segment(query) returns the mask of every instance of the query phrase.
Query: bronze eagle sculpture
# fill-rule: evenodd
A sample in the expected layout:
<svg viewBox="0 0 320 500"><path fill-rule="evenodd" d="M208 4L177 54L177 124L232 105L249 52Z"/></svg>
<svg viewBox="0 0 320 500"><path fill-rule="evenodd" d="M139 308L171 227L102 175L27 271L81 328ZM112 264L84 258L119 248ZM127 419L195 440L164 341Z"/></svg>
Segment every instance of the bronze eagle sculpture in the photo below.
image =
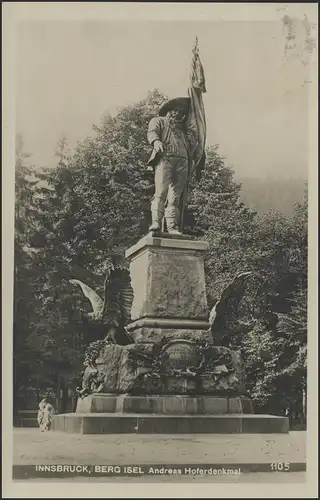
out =
<svg viewBox="0 0 320 500"><path fill-rule="evenodd" d="M253 276L253 271L247 271L238 274L227 286L223 291L219 299L215 303L211 310L209 317L209 326L215 345L228 346L230 345L230 340L248 331L253 327L255 320L253 319L249 323L241 320L238 315L238 311L239 305L244 296L249 278Z"/></svg>
<svg viewBox="0 0 320 500"><path fill-rule="evenodd" d="M106 331L105 341L120 344L126 344L131 342L131 338L126 329L127 324L131 321L131 309L133 298L133 293L129 270L123 266L116 263L112 257L107 261L104 285L104 298L102 299L96 291L78 279L70 279L69 282L80 287L85 297L90 301L92 308L92 312L86 314L88 318L92 323L103 325Z"/></svg>

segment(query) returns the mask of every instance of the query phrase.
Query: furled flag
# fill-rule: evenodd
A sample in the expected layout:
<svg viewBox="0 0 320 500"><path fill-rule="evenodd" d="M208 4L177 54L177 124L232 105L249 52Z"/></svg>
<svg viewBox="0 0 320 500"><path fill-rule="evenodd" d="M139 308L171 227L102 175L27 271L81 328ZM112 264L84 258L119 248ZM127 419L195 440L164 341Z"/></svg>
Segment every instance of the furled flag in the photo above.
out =
<svg viewBox="0 0 320 500"><path fill-rule="evenodd" d="M206 88L203 67L199 57L198 40L196 37L191 66L190 79L191 84L188 90L188 94L190 99L190 109L188 117L187 126L189 143L191 148L192 164L190 171L190 176L195 169L198 178L204 165L205 157L206 129L206 123L204 106L202 96L202 94L206 92Z"/></svg>
<svg viewBox="0 0 320 500"><path fill-rule="evenodd" d="M183 233L184 217L184 211L187 205L189 185L194 171L196 172L196 179L198 180L204 167L205 163L206 124L205 113L202 94L206 92L205 78L203 68L199 57L198 40L197 37L195 43L193 50L190 77L190 86L188 90L188 94L190 101L189 111L186 123L186 131L190 150L188 182L184 191L182 194L180 204L180 229Z"/></svg>

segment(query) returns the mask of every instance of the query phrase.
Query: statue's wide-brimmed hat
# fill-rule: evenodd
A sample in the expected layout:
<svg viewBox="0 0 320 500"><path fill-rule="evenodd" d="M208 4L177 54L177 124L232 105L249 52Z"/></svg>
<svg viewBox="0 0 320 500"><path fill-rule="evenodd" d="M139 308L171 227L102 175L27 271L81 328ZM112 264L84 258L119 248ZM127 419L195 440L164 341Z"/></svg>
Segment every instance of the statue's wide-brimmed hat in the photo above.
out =
<svg viewBox="0 0 320 500"><path fill-rule="evenodd" d="M183 109L187 114L190 104L190 98L186 97L177 97L179 98L174 98L166 101L160 106L159 111L159 116L165 116L167 113L173 109L178 108Z"/></svg>

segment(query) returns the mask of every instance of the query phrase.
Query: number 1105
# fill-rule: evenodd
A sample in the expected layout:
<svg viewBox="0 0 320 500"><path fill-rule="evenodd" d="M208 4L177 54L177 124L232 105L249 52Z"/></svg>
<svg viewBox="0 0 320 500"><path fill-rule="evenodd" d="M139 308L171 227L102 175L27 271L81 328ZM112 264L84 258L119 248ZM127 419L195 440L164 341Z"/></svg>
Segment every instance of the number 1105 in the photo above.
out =
<svg viewBox="0 0 320 500"><path fill-rule="evenodd" d="M275 462L270 464L270 467L272 471L285 471L285 472L290 470L290 463L286 462L287 463L281 462Z"/></svg>

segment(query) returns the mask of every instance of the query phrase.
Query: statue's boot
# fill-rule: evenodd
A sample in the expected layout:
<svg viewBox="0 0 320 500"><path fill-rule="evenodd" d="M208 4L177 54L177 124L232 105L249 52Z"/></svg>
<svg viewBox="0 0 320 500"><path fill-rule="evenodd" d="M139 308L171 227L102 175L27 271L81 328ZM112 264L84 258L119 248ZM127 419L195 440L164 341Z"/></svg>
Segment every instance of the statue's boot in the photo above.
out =
<svg viewBox="0 0 320 500"><path fill-rule="evenodd" d="M182 233L179 229L179 227L178 222L176 217L166 217L166 221L167 229L169 234L182 235Z"/></svg>
<svg viewBox="0 0 320 500"><path fill-rule="evenodd" d="M153 210L151 211L152 217L152 223L150 227L149 226L149 231L161 231L162 222L163 216L164 215L163 211L157 210Z"/></svg>

